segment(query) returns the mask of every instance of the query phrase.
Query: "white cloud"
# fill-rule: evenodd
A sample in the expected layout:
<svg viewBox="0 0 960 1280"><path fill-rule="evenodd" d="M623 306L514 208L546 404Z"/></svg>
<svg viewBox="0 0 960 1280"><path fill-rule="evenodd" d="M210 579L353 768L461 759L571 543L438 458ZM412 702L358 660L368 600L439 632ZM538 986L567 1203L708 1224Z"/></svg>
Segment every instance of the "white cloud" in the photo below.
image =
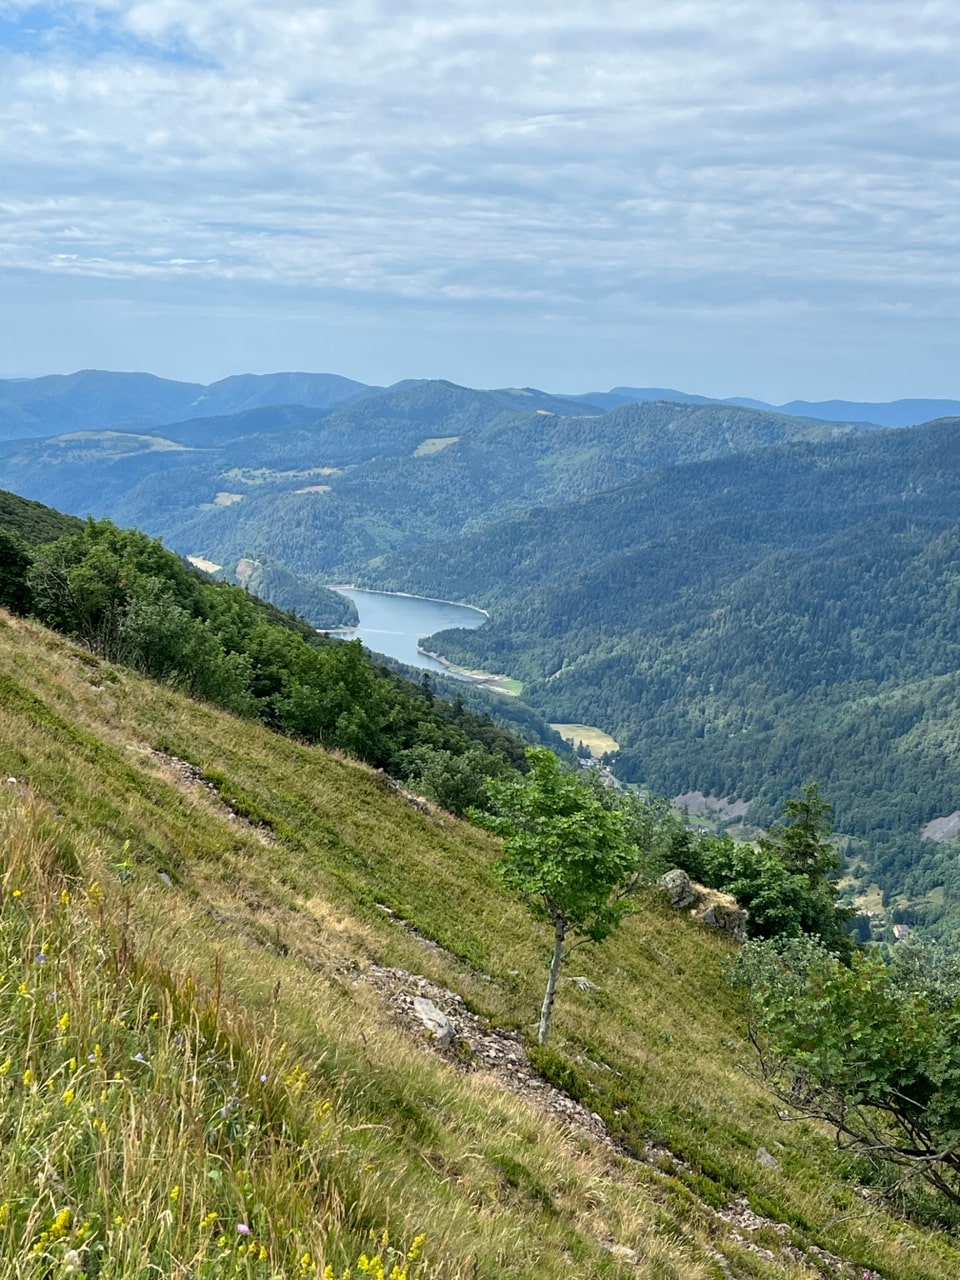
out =
<svg viewBox="0 0 960 1280"><path fill-rule="evenodd" d="M898 0L687 0L676 3L472 0L273 0L112 0L38 5L0 0L0 173L0 268L39 274L125 280L249 282L365 300L413 300L446 308L512 305L526 313L625 325L640 316L767 316L770 311L872 318L886 308L917 317L956 316L959 235L960 15L952 4Z"/></svg>

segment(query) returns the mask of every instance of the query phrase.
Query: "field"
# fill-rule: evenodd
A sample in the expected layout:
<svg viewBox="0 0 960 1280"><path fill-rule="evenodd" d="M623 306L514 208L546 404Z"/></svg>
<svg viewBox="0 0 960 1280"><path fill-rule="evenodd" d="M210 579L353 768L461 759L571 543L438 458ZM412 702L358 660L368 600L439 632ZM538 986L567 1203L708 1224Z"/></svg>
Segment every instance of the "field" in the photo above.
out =
<svg viewBox="0 0 960 1280"><path fill-rule="evenodd" d="M620 745L614 738L597 727L578 723L570 724L553 723L549 726L575 746L581 742L587 747L592 755L598 758L606 753L613 753L619 750Z"/></svg>

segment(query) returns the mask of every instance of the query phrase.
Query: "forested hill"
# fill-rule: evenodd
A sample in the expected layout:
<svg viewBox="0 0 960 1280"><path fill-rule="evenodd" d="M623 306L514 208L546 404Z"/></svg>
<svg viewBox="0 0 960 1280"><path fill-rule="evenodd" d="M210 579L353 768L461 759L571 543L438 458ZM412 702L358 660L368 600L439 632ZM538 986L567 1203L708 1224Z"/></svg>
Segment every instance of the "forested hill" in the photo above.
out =
<svg viewBox="0 0 960 1280"><path fill-rule="evenodd" d="M34 379L0 380L0 440L26 438L77 430L144 429L187 419L238 413L267 406L297 404L321 411L381 390L332 374L288 373L232 376L208 385L175 381L144 373L127 373L85 369L68 375L50 375Z"/></svg>
<svg viewBox="0 0 960 1280"><path fill-rule="evenodd" d="M425 382L385 392L309 420L301 410L256 411L132 433L73 433L0 445L0 483L78 514L93 513L161 535L178 550L223 565L248 557L269 558L306 579L338 574L378 554L433 539L449 539L534 506L567 501L607 490L661 466L724 456L793 439L848 433L854 429L728 405L655 402L623 406L606 414L531 390L476 391L444 382Z"/></svg>
<svg viewBox="0 0 960 1280"><path fill-rule="evenodd" d="M815 776L836 808L839 827L858 836L888 891L927 892L939 884L958 894L954 851L918 838L922 824L960 809L960 525L960 419L917 428L816 444L797 443L744 456L662 471L601 497L527 514L455 544L379 561L370 573L377 585L441 595L452 590L492 610L491 622L475 633L444 632L429 644L459 663L508 673L524 682L524 698L561 721L599 724L623 744L618 766L625 775L672 795L690 790L749 799L755 819L767 820L783 792Z"/></svg>

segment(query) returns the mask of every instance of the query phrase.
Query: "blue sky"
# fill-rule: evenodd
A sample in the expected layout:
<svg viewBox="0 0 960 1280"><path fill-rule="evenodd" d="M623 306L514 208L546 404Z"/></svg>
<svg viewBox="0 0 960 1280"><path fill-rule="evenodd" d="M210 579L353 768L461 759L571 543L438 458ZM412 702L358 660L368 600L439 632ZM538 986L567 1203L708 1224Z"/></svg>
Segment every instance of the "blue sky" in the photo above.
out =
<svg viewBox="0 0 960 1280"><path fill-rule="evenodd" d="M204 381L242 370L323 369L374 382L437 375L477 386L532 384L569 392L629 383L767 399L960 395L960 8L946 0L491 0L90 0L0 0L0 375L32 375L89 367L138 369Z"/></svg>

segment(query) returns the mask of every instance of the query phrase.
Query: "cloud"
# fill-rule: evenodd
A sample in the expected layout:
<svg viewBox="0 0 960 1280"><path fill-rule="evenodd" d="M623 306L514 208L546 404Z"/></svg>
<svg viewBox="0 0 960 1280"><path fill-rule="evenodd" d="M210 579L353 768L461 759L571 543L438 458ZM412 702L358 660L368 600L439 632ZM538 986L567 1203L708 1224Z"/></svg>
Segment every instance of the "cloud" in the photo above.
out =
<svg viewBox="0 0 960 1280"><path fill-rule="evenodd" d="M472 0L273 0L114 0L39 4L0 0L0 269L58 277L216 281L240 289L248 283L356 300L358 306L407 301L446 308L514 307L531 316L585 317L614 326L641 317L765 316L792 307L796 316L878 314L957 317L959 242L960 16L953 4L896 0L680 0L674 3Z"/></svg>

